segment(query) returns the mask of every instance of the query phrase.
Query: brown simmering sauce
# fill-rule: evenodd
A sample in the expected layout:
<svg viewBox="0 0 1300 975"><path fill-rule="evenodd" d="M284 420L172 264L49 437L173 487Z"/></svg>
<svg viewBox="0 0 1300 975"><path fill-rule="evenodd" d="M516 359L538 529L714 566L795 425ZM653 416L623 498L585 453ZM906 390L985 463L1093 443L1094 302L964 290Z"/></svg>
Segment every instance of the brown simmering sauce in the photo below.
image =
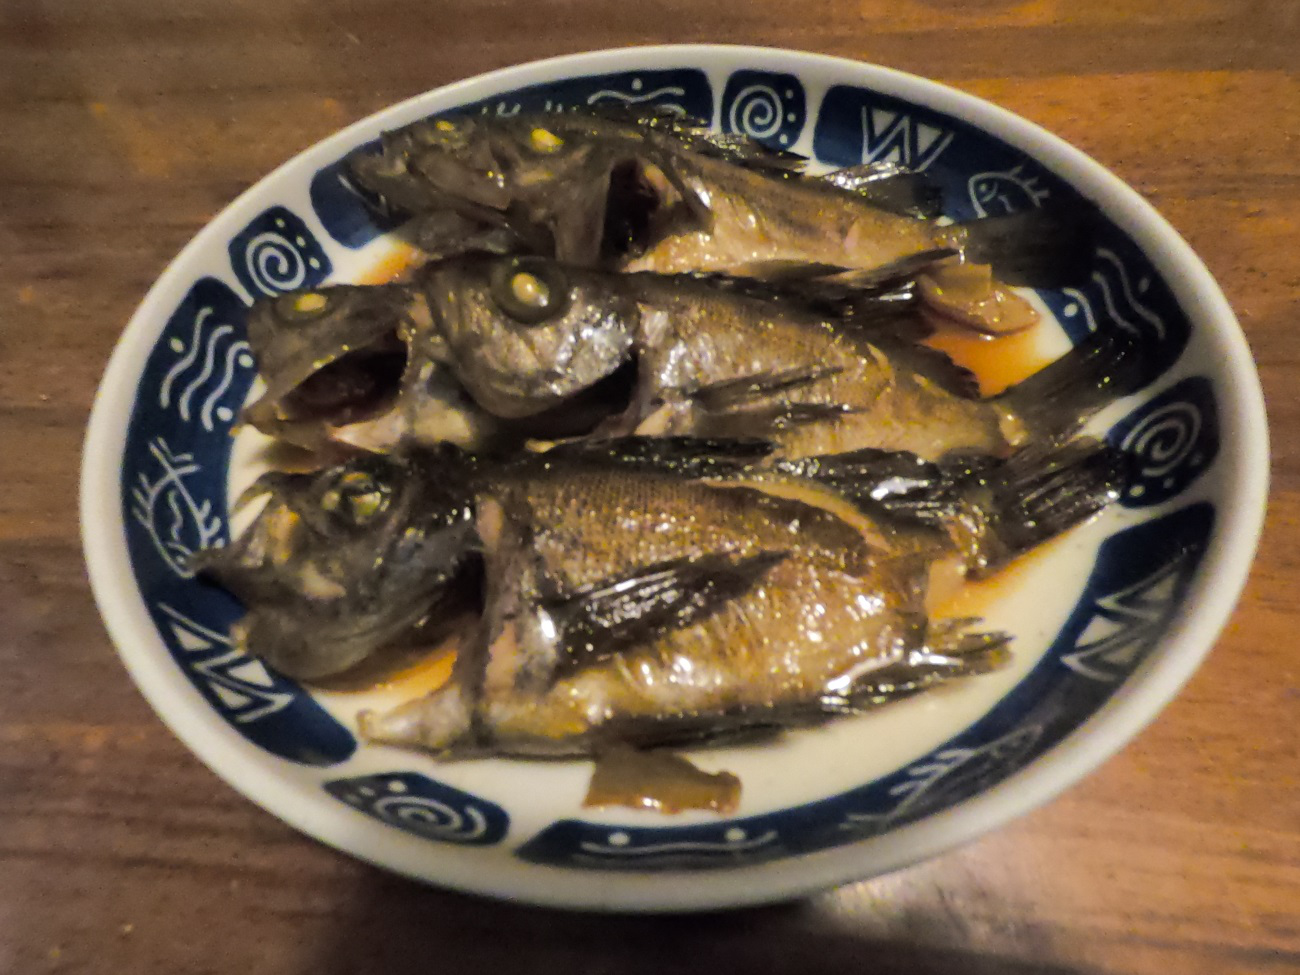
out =
<svg viewBox="0 0 1300 975"><path fill-rule="evenodd" d="M1054 357L1043 352L1040 348L1043 322L1025 330L1001 336L993 336L935 318L935 332L925 340L925 344L947 354L953 361L969 370L977 379L981 395L985 397L995 395L1035 373L1048 364Z"/></svg>
<svg viewBox="0 0 1300 975"><path fill-rule="evenodd" d="M401 278L413 267L421 262L419 251L410 245L400 243L394 245L392 252L365 272L356 280L350 283L358 285L379 285L391 283Z"/></svg>
<svg viewBox="0 0 1300 975"><path fill-rule="evenodd" d="M380 654L343 674L324 680L316 681L314 685L326 691L338 693L361 693L380 692L397 695L402 700L410 700L430 694L445 684L450 677L460 639L459 635L453 635L434 646L415 647ZM471 622L467 616L464 629L471 629Z"/></svg>

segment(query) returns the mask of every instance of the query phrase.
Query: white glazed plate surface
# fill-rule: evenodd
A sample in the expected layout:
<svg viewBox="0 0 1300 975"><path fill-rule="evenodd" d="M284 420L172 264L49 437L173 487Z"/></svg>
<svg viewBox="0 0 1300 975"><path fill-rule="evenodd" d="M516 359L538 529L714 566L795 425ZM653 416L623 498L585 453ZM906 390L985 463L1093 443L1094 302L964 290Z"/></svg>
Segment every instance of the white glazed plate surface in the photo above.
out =
<svg viewBox="0 0 1300 975"><path fill-rule="evenodd" d="M466 890L562 906L646 910L690 909L770 901L894 869L967 840L1048 799L1120 748L1174 695L1212 645L1243 586L1262 520L1267 466L1263 405L1250 356L1230 310L1199 260L1151 208L1104 169L1042 130L976 99L895 71L813 55L751 48L700 46L632 49L568 57L501 71L420 96L366 119L301 154L241 196L191 242L152 289L123 336L101 387L87 440L82 489L83 534L96 600L132 677L174 732L217 773L260 806L328 844L412 877ZM589 763L486 761L440 764L425 756L357 743L353 715L374 696L311 693L230 648L226 633L240 610L228 596L190 577L184 560L196 549L226 540L229 489L251 477L249 434L231 435L256 373L243 331L251 300L300 287L361 280L389 255L392 243L340 177L339 160L386 130L434 113L568 109L609 100L666 104L834 166L889 159L929 173L943 187L946 213L957 219L1011 212L1082 194L1107 217L1090 282L1036 297L1060 326L1043 329L1041 353L1056 355L1094 329L1122 329L1146 345L1151 366L1144 390L1104 411L1091 429L1140 457L1140 470L1117 505L1023 565L979 606L990 626L1016 633L1015 662L1007 671L764 746L696 753L699 765L737 772L745 786L736 816L582 810Z"/></svg>

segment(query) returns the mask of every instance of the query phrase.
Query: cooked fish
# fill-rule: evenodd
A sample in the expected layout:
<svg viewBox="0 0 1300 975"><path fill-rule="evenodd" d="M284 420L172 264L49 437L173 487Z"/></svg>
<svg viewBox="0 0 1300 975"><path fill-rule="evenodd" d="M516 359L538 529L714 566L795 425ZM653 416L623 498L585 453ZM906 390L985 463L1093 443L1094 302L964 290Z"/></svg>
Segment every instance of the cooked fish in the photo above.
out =
<svg viewBox="0 0 1300 975"><path fill-rule="evenodd" d="M891 517L868 501L900 489L873 476L898 460L877 456L883 467L785 473L824 477L829 489L805 480L791 486L768 470L700 480L667 475L637 464L593 466L562 459L481 485L476 498L476 526L485 554L486 604L478 634L458 660L451 685L390 713L363 717L362 733L371 740L419 747L446 755L579 755L618 745L654 746L732 732L812 723L919 690L936 682L986 671L1005 659L1006 635L970 632L970 621L928 620L926 600L930 572L945 557L986 572L1087 516L1115 497L1122 471L1113 449L1081 443L1049 453L1031 451L980 468L949 469L949 515L930 524ZM833 487L857 482L860 504L847 513Z"/></svg>
<svg viewBox="0 0 1300 975"><path fill-rule="evenodd" d="M268 473L245 495L247 504L265 496L266 504L248 528L229 545L199 553L194 567L223 585L243 603L248 612L232 631L236 645L290 676L311 681L340 674L384 651L437 641L443 624L475 606L474 591L465 578L475 546L469 481L473 466L460 452L448 447L390 456L365 455L313 474Z"/></svg>
<svg viewBox="0 0 1300 975"><path fill-rule="evenodd" d="M528 454L494 458L474 456L449 445L424 446L414 443L386 455L364 454L310 473L268 472L246 492L239 505L266 502L249 525L231 544L199 553L193 567L229 590L248 610L233 632L237 646L291 676L314 681L331 678L394 651L431 645L460 614L478 612L476 557L480 544L473 528L475 494L482 483L551 469L556 464L647 469L682 478L726 477L752 465L770 453L773 445L760 441L690 441L668 438L646 441L634 439L567 444L544 456ZM926 490L935 473L919 471L909 484L914 492Z"/></svg>
<svg viewBox="0 0 1300 975"><path fill-rule="evenodd" d="M374 451L388 450L406 435L468 447L492 443L500 434L498 422L476 406L447 374L432 367L443 343L431 324L426 300L402 285L328 287L293 292L255 302L248 319L248 339L267 389L245 412L244 419L259 430L282 441L315 450L336 442Z"/></svg>
<svg viewBox="0 0 1300 975"><path fill-rule="evenodd" d="M1093 253L1090 212L1083 206L950 224L939 221L940 193L920 176L893 165L865 165L818 176L808 173L803 160L733 136L719 136L691 120L646 109L639 114L524 114L508 117L454 117L421 121L384 136L380 153L361 153L351 160L352 179L389 209L421 217L414 231L417 241L437 257L470 246L545 254L568 263L670 273L715 271L764 277L808 270L865 272L878 279L919 273L955 257L964 264L993 270L927 286L923 298L939 313L988 331L1010 331L1033 323L1037 313L1001 283L1057 286L1085 275Z"/></svg>
<svg viewBox="0 0 1300 975"><path fill-rule="evenodd" d="M305 413L332 430L356 418L347 396L304 396L323 374L377 376L372 348L400 348L401 367L388 369L387 379L333 381L335 389L361 389L369 401L403 404L384 413L389 445L402 435L456 440L446 429L473 416L479 430L586 406L586 423L621 399L604 395L612 380L635 370L635 389L620 396L627 409L600 428L605 433L744 435L776 439L785 456L805 456L870 447L910 451L934 460L955 449L999 454L1039 439L1058 438L1125 391L1137 367L1136 350L1117 333L1100 333L1037 375L996 397L978 400L972 378L940 353L898 336L897 321L915 313L903 292L865 292L802 282L778 286L713 276L621 274L571 267L539 257L471 255L428 264L405 286L389 286L377 300L346 286L283 296L255 307L250 340L266 374L269 392L249 410L249 420L270 433L284 429ZM354 307L364 308L367 345L338 339ZM447 408L459 389L472 401ZM328 364L313 375L312 361Z"/></svg>

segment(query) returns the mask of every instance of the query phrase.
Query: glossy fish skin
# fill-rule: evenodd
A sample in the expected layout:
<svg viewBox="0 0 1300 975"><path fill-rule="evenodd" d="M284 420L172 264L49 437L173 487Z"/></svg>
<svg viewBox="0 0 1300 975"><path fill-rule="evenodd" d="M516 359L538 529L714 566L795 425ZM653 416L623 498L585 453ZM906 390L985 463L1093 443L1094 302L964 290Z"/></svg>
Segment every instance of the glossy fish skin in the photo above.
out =
<svg viewBox="0 0 1300 975"><path fill-rule="evenodd" d="M508 435L510 423L568 411L636 361L636 387L625 414L603 425L602 432L764 437L776 440L787 457L807 456L869 447L910 451L934 460L955 449L1002 454L1037 437L1059 437L1122 392L1137 367L1136 352L1117 335L1104 334L1029 380L994 399L976 400L971 378L941 354L897 337L912 311L888 295L849 292L830 302L793 287L748 284L738 279L652 274L620 275L565 266L543 258L470 255L426 265L406 286L391 286L367 304L366 289L344 286L294 294L255 307L255 351L269 363L292 362L292 371L267 373L269 392L247 412L251 422L272 435L341 439L369 449L390 449L403 436L477 447ZM355 362L366 347L338 341L350 308L366 309L357 330L395 366L377 380L379 406L367 423L322 407L300 420L302 391L328 373L309 374L314 361L336 370ZM282 314L306 298L324 305L310 321Z"/></svg>
<svg viewBox="0 0 1300 975"><path fill-rule="evenodd" d="M797 458L871 448L909 452L936 461L954 450L1003 455L1033 442L1060 442L1103 406L1134 389L1141 376L1141 350L1121 333L1096 333L1060 359L997 396L980 400L974 378L939 352L898 336L907 331L907 305L879 320L870 316L870 305L848 303L838 315L775 291L770 295L726 279L640 274L632 276L639 291L638 388L631 417L637 433L767 437L777 443L780 456Z"/></svg>
<svg viewBox="0 0 1300 975"><path fill-rule="evenodd" d="M478 531L486 552L486 613L473 647L458 660L455 682L433 695L362 723L366 737L447 754L569 755L596 752L612 744L654 745L707 731L807 723L913 691L936 681L981 672L1001 661L1004 636L964 633L959 625L927 621L926 598L931 566L953 554L977 569L995 566L1100 509L1118 490L1112 450L1082 444L1058 456L1028 457L1024 466L980 472L952 495L973 509L954 533L861 507L849 518L815 490L775 491L770 471L700 482L640 470L558 467L483 487L476 501ZM721 589L692 602L691 581L712 581ZM600 620L619 637L616 648L600 647ZM653 619L638 633L634 614L647 609ZM674 597L683 611L676 619L664 607Z"/></svg>
<svg viewBox="0 0 1300 975"><path fill-rule="evenodd" d="M507 118L461 117L422 121L384 135L380 154L358 154L350 160L351 177L365 190L380 197L385 206L404 214L436 214L449 210L489 227L507 227L530 250L552 254L565 261L589 266L599 263L607 194L615 168L621 160L651 160L667 172L671 168L660 140L643 127L593 116L521 114Z"/></svg>
<svg viewBox="0 0 1300 975"><path fill-rule="evenodd" d="M266 505L238 540L198 555L195 568L233 593L248 610L233 632L238 646L292 677L313 681L341 674L386 649L435 638L440 624L471 607L459 579L475 546L468 483L473 471L459 451L450 448L385 456L366 455L313 474L268 474L249 491L249 498L267 495Z"/></svg>
<svg viewBox="0 0 1300 975"><path fill-rule="evenodd" d="M806 456L868 447L909 451L934 460L955 448L995 453L1019 444L1010 418L1000 404L974 399L968 377L943 357L908 343L884 340L854 326L787 303L759 298L673 276L638 275L643 294L637 403L643 405L636 432L711 435L755 435L775 439L783 456Z"/></svg>
<svg viewBox="0 0 1300 975"><path fill-rule="evenodd" d="M428 352L446 366L481 407L496 416L511 419L532 416L560 405L609 376L631 358L640 316L634 291L615 276L563 266L539 258L466 256L426 266L417 273L416 284L424 299L439 343Z"/></svg>
<svg viewBox="0 0 1300 975"><path fill-rule="evenodd" d="M598 264L612 180L619 164L651 167L663 240L630 264L628 268L672 272L696 270L739 270L773 261L795 261L874 268L923 251L959 247L961 232L875 206L869 196L825 180L800 177L794 161L738 139L722 140L685 120L651 114L615 119L608 115L523 113L508 117L464 117L422 121L385 135L379 155L360 154L351 160L352 178L395 210L409 214L434 213L448 209L474 214L486 223L511 223L523 238L552 244L544 252L570 264Z"/></svg>
<svg viewBox="0 0 1300 975"><path fill-rule="evenodd" d="M426 120L385 135L380 154L359 154L350 161L353 179L390 209L420 218L412 234L437 256L447 253L447 242L459 233L475 247L499 251L510 247L584 266L602 265L664 273L719 272L765 277L796 265L911 276L952 255L992 268L994 275L972 292L971 278L952 300L945 286L924 288L924 298L936 313L991 333L1022 328L1036 320L1032 307L997 282L1059 287L1086 277L1093 254L1093 212L1083 205L947 225L928 218L939 215L939 195L918 176L887 165L864 165L818 177L805 173L802 159L732 136L718 136L699 124L645 107L640 114L542 114ZM436 229L450 222L476 221L498 238L483 244L472 231ZM514 243L500 240L502 227Z"/></svg>
<svg viewBox="0 0 1300 975"><path fill-rule="evenodd" d="M396 740L405 734L434 750L469 746L470 723L489 729L487 746L510 755L587 753L600 741L602 730L624 721L659 721L817 697L828 682L860 661L867 667L895 644L920 647L925 629L917 570L878 562L861 536L833 515L744 488L720 489L646 473L580 472L500 486L478 498L478 527L486 550L487 610L476 648L458 661L457 683L414 710L366 723L362 731L377 740ZM543 593L560 601L635 568L698 558L709 553L737 561L765 553L779 556L748 591L683 629L647 633L639 645L550 683L558 650L547 637L554 623L537 596ZM822 629L835 632L834 640L813 642ZM814 618L822 605L831 618L823 623Z"/></svg>
<svg viewBox="0 0 1300 975"><path fill-rule="evenodd" d="M721 159L693 155L682 169L683 182L700 199L708 202L710 217L709 226L670 234L624 264L626 270L666 273L709 272L762 275L767 267L795 262L869 270L889 267L914 256L939 252L960 253L965 233L962 229L883 210L867 199L818 179L776 178L770 173L738 166Z"/></svg>
<svg viewBox="0 0 1300 975"><path fill-rule="evenodd" d="M477 256L443 262L421 269L414 284L428 303L424 314L439 337L428 353L412 351L412 364L431 360L461 383L484 411L511 417L558 407L636 358L636 388L626 413L601 427L604 433L754 436L776 440L784 456L800 457L869 447L909 451L934 460L955 449L1003 454L1032 440L1072 431L1084 418L1124 391L1136 354L1119 337L1104 336L1045 370L1043 375L992 399L976 399L972 379L942 354L899 339L871 316L871 306L890 303L871 295L833 315L807 297L727 279L646 274L618 275L569 267L541 258ZM545 283L547 301L524 314L507 291L518 281ZM907 305L884 313L887 319L908 315Z"/></svg>
<svg viewBox="0 0 1300 975"><path fill-rule="evenodd" d="M336 442L378 451L391 449L405 436L417 436L429 443L443 441L467 447L485 445L500 434L498 421L470 401L454 378L436 366L446 355L440 333L432 327L424 295L409 286L394 284L374 286L331 286L292 292L254 303L248 321L249 342L267 389L244 413L244 420L271 437L311 450Z"/></svg>

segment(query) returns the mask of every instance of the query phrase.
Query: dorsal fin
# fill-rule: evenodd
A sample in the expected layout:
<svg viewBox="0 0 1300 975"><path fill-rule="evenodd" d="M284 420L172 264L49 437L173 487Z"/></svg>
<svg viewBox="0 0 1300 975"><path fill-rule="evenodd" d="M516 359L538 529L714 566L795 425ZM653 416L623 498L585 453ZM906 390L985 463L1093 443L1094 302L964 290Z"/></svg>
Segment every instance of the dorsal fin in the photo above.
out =
<svg viewBox="0 0 1300 975"><path fill-rule="evenodd" d="M642 276L680 286L708 288L760 301L801 309L819 317L859 327L882 328L891 333L912 334L919 338L926 334L926 327L917 314L918 294L913 281L890 280L882 286L862 285L850 278L837 276L842 269L816 265L789 264L768 269L764 277L712 272L690 272L668 275L640 271L627 276L632 279ZM900 326L904 322L916 328Z"/></svg>
<svg viewBox="0 0 1300 975"><path fill-rule="evenodd" d="M925 219L936 218L942 214L942 190L933 180L921 173L907 169L895 163L873 162L839 169L820 176L811 177L868 200L875 206L893 213Z"/></svg>

